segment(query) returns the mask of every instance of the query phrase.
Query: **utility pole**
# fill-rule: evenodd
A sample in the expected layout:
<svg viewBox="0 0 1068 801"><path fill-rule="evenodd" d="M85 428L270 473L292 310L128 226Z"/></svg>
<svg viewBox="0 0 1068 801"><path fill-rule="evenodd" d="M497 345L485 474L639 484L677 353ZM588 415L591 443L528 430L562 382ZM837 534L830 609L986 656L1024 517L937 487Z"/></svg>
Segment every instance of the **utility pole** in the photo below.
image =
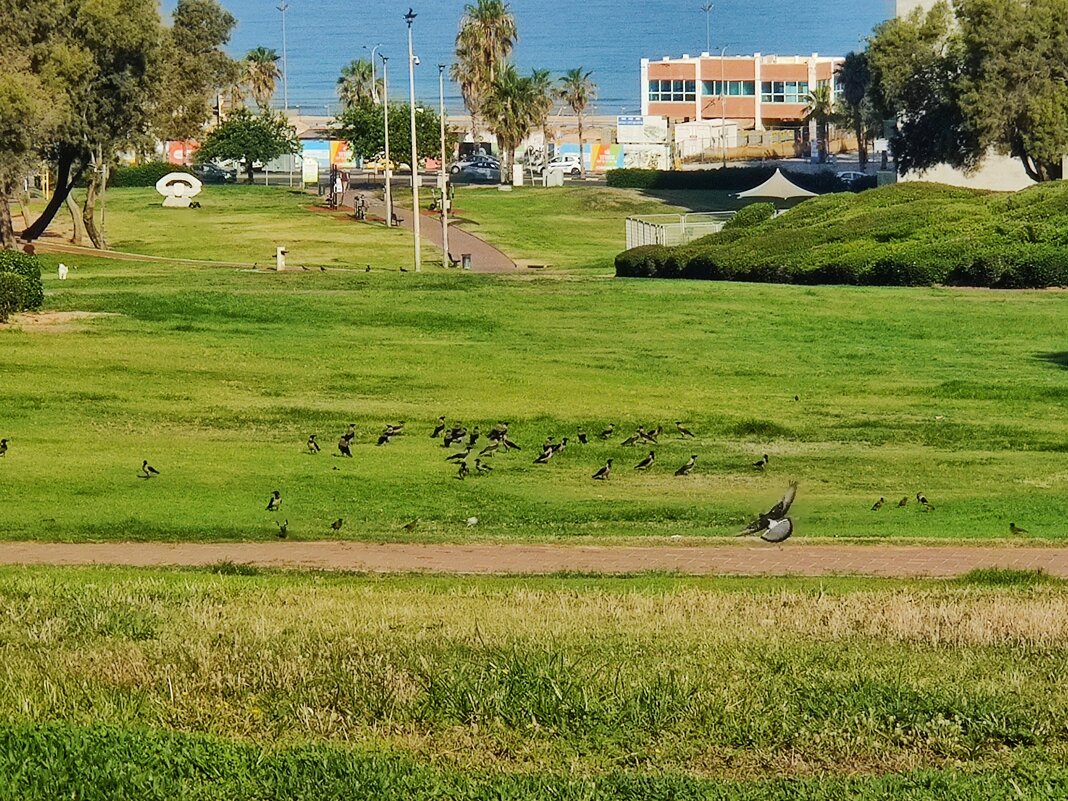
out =
<svg viewBox="0 0 1068 801"><path fill-rule="evenodd" d="M410 106L411 162L414 239L414 271L421 272L420 210L419 197L419 174L417 156L417 142L415 108L414 70L416 59L413 49L412 27L417 14L410 8L404 16L408 29L409 94Z"/></svg>
<svg viewBox="0 0 1068 801"><path fill-rule="evenodd" d="M375 56L376 52L381 45L379 42L372 48L368 48L365 44L363 47L364 50L369 50L371 55L372 79L372 99L375 104L380 104L380 99L378 93L376 73L375 70Z"/></svg>
<svg viewBox="0 0 1068 801"><path fill-rule="evenodd" d="M714 5L712 2L706 2L701 7L705 14L706 18L706 45L705 52L710 52L710 15L713 9Z"/></svg>
<svg viewBox="0 0 1068 801"><path fill-rule="evenodd" d="M725 120L727 91L725 80L725 52L729 45L722 48L720 57L721 67L721 79L720 83L721 101L721 135L722 157L722 167L726 168L727 164L726 118Z"/></svg>
<svg viewBox="0 0 1068 801"><path fill-rule="evenodd" d="M388 70L388 57L382 54L383 70L383 104L385 151L385 179L384 200L386 208L386 227L392 227L393 211L391 188L392 173L390 164L389 131Z"/></svg>
<svg viewBox="0 0 1068 801"><path fill-rule="evenodd" d="M439 64L439 103L441 158L439 170L440 176L442 241L443 245L442 262L444 268L450 268L448 231L448 213L449 209L448 184L446 169L446 131L444 93L444 78L445 64Z"/></svg>
<svg viewBox="0 0 1068 801"><path fill-rule="evenodd" d="M287 113L287 119L289 110L288 99L288 68L287 57L286 14L290 4L283 0L276 8L281 12L282 24L283 53L282 57L283 69L283 84L284 108Z"/></svg>

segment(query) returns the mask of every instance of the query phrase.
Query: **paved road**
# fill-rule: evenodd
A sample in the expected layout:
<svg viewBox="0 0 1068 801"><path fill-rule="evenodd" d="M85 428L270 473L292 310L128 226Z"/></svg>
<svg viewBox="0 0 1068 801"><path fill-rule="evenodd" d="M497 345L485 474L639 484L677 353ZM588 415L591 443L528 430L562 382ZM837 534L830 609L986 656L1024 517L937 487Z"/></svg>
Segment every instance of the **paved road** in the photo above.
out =
<svg viewBox="0 0 1068 801"><path fill-rule="evenodd" d="M719 545L605 546L536 545L427 545L275 541L259 543L115 543L81 544L0 542L0 564L171 566L205 566L227 561L266 567L306 568L384 573L543 574L566 572L625 574L647 571L669 571L695 575L801 575L806 576L857 575L889 577L952 577L979 568L1041 569L1054 576L1068 578L1068 548L1054 547L875 545L849 545L786 543L782 548L754 541Z"/></svg>

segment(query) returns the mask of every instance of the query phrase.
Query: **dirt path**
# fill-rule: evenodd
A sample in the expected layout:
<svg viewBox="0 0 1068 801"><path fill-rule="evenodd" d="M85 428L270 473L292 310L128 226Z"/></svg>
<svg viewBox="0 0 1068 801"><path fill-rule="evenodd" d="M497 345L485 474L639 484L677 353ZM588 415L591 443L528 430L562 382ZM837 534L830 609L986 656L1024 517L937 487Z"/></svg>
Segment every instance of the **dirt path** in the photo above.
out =
<svg viewBox="0 0 1068 801"><path fill-rule="evenodd" d="M203 566L226 562L260 566L355 571L380 573L539 574L566 572L613 574L664 571L695 575L857 575L891 577L951 577L979 568L1041 569L1051 575L1068 578L1068 547L1031 547L891 545L848 545L788 543L781 547L754 542L721 545L675 546L463 545L368 544L351 542L271 542L257 543L119 543L75 544L10 542L0 543L0 564L168 566Z"/></svg>

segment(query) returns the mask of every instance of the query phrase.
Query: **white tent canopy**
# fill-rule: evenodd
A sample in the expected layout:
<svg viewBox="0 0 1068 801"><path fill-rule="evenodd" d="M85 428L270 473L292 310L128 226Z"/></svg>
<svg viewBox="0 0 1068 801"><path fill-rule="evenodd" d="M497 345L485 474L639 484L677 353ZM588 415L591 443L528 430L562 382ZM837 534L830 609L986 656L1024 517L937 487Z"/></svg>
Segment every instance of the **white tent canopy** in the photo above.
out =
<svg viewBox="0 0 1068 801"><path fill-rule="evenodd" d="M738 198L756 197L786 199L798 197L814 197L816 194L795 185L777 168L774 174L762 184L752 189L737 193Z"/></svg>

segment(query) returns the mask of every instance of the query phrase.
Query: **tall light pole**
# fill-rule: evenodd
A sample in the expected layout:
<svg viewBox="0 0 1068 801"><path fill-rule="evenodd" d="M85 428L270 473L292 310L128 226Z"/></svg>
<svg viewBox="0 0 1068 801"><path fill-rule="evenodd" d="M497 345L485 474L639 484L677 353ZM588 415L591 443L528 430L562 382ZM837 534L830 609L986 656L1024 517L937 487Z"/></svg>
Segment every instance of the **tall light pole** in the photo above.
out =
<svg viewBox="0 0 1068 801"><path fill-rule="evenodd" d="M712 2L706 2L701 7L705 14L706 18L706 45L705 52L710 52L710 15L713 9L714 5Z"/></svg>
<svg viewBox="0 0 1068 801"><path fill-rule="evenodd" d="M282 67L283 79L284 109L288 113L288 75L287 52L286 21L285 14L289 7L288 3L283 0L277 7L281 13L282 23L283 53L282 57L283 69Z"/></svg>
<svg viewBox="0 0 1068 801"><path fill-rule="evenodd" d="M389 112L388 89L388 57L382 55L383 69L383 108L384 124L385 162L385 183L384 198L386 209L386 227L392 227L393 211L391 188L392 173L391 168L389 142Z"/></svg>
<svg viewBox="0 0 1068 801"><path fill-rule="evenodd" d="M441 157L440 166L441 214L442 240L443 246L442 261L443 267L447 269L450 265L448 231L448 215L449 201L447 187L448 183L446 175L446 133L444 91L444 78L445 64L439 64L439 106Z"/></svg>
<svg viewBox="0 0 1068 801"><path fill-rule="evenodd" d="M378 104L380 101L378 94L377 82L375 70L375 56L376 52L381 45L379 42L373 48L369 48L365 45L362 49L370 51L370 56L372 71L372 98L374 103Z"/></svg>
<svg viewBox="0 0 1068 801"><path fill-rule="evenodd" d="M419 175L417 157L417 147L414 72L416 58L413 49L412 26L417 15L410 7L408 12L404 16L408 30L409 101L410 105L411 160L412 190L414 235L414 271L421 272L420 210L419 199Z"/></svg>
<svg viewBox="0 0 1068 801"><path fill-rule="evenodd" d="M726 107L726 99L727 93L725 81L725 52L729 45L722 47L720 56L721 68L721 79L720 83L721 101L721 134L722 156L722 165L725 169L727 165L726 118L725 120Z"/></svg>

